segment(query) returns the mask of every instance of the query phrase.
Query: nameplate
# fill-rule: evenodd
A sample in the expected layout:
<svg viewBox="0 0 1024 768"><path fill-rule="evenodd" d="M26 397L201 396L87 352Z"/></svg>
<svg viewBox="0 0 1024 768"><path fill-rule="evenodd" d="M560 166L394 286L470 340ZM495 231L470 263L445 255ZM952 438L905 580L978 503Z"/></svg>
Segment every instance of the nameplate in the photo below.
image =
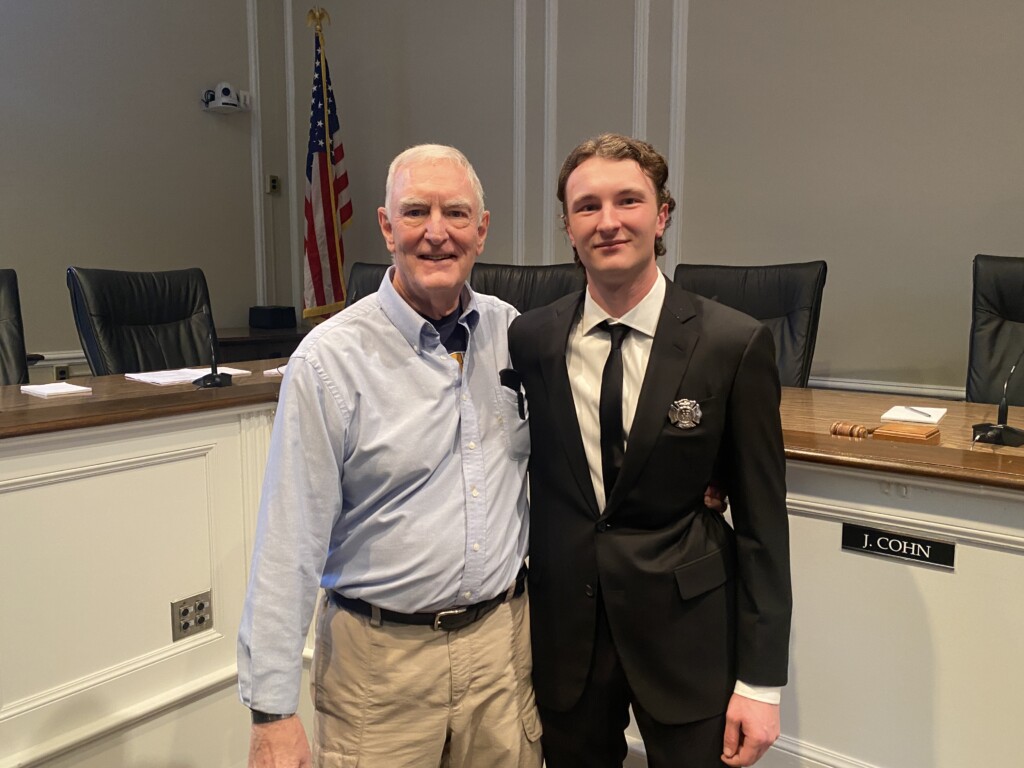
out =
<svg viewBox="0 0 1024 768"><path fill-rule="evenodd" d="M844 522L842 532L842 549L884 557L888 557L922 563L947 569L954 570L955 543L931 540Z"/></svg>

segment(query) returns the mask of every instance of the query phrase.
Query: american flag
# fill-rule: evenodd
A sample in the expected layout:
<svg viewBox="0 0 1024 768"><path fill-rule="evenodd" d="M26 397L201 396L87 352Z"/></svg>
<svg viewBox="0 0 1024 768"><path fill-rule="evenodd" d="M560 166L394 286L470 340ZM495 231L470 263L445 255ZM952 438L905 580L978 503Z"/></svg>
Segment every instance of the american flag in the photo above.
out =
<svg viewBox="0 0 1024 768"><path fill-rule="evenodd" d="M353 216L336 107L327 61L322 48L322 34L318 29L315 35L315 59L311 98L311 112L306 171L305 218L304 317L328 316L343 308L346 295L343 273L344 253L341 232Z"/></svg>

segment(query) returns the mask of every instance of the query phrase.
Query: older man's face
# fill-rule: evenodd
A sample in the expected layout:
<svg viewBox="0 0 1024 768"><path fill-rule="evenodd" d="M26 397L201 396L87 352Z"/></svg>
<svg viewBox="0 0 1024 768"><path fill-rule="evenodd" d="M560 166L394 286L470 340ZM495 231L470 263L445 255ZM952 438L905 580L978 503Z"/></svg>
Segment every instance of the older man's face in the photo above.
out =
<svg viewBox="0 0 1024 768"><path fill-rule="evenodd" d="M477 211L477 199L466 170L446 159L407 164L396 172L388 205L378 209L379 224L396 266L393 284L397 292L419 313L437 319L457 308L460 291L484 246L490 213Z"/></svg>

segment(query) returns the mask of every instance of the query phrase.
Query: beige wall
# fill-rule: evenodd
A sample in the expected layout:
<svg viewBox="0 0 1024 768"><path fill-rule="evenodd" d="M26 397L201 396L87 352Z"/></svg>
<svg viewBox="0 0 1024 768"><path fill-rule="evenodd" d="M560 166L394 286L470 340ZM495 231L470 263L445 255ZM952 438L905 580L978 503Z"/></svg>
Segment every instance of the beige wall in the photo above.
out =
<svg viewBox="0 0 1024 768"><path fill-rule="evenodd" d="M690 262L757 263L827 259L829 272L813 375L964 387L970 319L971 261L976 253L1024 256L1024 100L1020 83L1024 70L1024 4L1014 0L873 0L866 2L693 0L690 4L686 131L686 192L682 208L683 258Z"/></svg>
<svg viewBox="0 0 1024 768"><path fill-rule="evenodd" d="M248 87L246 0L198 1L167 3L106 0L87 3L1 1L0 12L0 263L18 270L28 348L34 351L67 350L79 347L64 282L67 265L124 269L169 269L200 265L208 276L216 318L221 325L243 325L255 291L249 119L246 115L211 115L200 112L199 93L224 79L243 89Z"/></svg>
<svg viewBox="0 0 1024 768"><path fill-rule="evenodd" d="M322 3L333 18L325 33L348 160L355 218L345 237L347 260L387 261L375 222L387 163L396 152L416 142L437 141L459 145L474 162L485 186L493 221L485 260L533 264L564 261L571 255L558 225L553 179L564 154L579 139L605 129L644 134L668 155L680 206L668 239L667 272L678 262L765 263L825 258L830 268L813 376L938 387L953 393L964 384L972 255L979 252L1024 255L1024 152L1021 147L1024 5L1013 0L874 0L859 3L813 0L509 0L335 2ZM207 271L219 325L244 325L246 307L258 301L258 267L265 258L266 302L298 302L303 175L313 37L304 20L310 4L271 0L163 4L102 0L86 4L0 1L0 263L19 269L29 347L37 352L77 348L62 272L68 264L130 268L171 268L197 264ZM259 113L221 117L201 113L197 93L223 78L256 93ZM267 197L252 172L253 131L261 173L281 176L284 191ZM259 30L252 52L246 39L249 21Z"/></svg>
<svg viewBox="0 0 1024 768"><path fill-rule="evenodd" d="M383 203L385 175L391 159L406 147L426 141L455 145L471 159L484 187L487 207L494 212L485 257L500 262L511 262L511 206L513 45L513 3L472 0L437 0L427 3L398 0L378 0L374 2L323 3L333 17L325 35L349 172L355 219L344 237L347 261L389 261L389 256L377 227L376 208ZM303 21L309 5L295 4L295 30L297 117L300 132L306 129L309 113L308 98L312 64L312 34ZM295 155L304 163L305 141Z"/></svg>

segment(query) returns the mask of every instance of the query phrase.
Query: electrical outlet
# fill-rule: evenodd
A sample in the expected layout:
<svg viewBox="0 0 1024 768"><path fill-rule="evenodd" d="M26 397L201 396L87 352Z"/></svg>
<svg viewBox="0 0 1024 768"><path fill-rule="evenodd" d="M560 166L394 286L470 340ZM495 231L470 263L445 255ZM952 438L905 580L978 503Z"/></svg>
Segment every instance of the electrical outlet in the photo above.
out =
<svg viewBox="0 0 1024 768"><path fill-rule="evenodd" d="M69 379L70 375L69 365L56 365L53 367L54 377L54 381L65 381Z"/></svg>
<svg viewBox="0 0 1024 768"><path fill-rule="evenodd" d="M207 591L171 603L172 642L176 642L213 627L212 591Z"/></svg>
<svg viewBox="0 0 1024 768"><path fill-rule="evenodd" d="M275 194L279 192L281 187L280 178L275 175L267 175L265 178L264 190L266 194Z"/></svg>

